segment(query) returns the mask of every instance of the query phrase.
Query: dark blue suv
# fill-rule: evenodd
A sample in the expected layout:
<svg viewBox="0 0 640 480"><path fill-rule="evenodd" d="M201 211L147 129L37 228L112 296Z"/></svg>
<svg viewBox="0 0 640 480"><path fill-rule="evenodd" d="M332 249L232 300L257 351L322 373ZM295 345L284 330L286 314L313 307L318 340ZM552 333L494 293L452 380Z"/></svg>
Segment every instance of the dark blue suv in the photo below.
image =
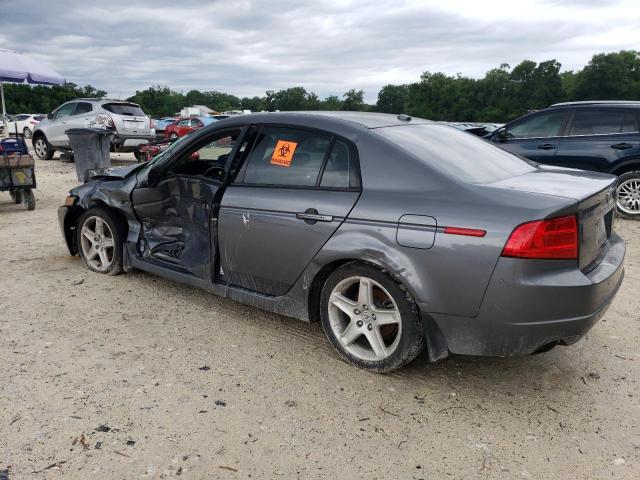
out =
<svg viewBox="0 0 640 480"><path fill-rule="evenodd" d="M547 109L528 114L509 123L487 137L503 149L526 157L540 163L614 174L619 177L617 192L617 210L620 215L630 218L640 218L640 101L589 101L556 104Z"/></svg>

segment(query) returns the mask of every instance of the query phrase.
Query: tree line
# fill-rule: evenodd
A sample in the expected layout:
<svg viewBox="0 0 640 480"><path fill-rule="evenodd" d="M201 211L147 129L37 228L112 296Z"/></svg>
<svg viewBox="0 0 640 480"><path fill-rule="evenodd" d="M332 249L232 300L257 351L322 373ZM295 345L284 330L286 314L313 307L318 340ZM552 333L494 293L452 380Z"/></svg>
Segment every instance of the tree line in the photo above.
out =
<svg viewBox="0 0 640 480"><path fill-rule="evenodd" d="M204 105L216 111L241 110L259 111L316 110L346 110L373 111L398 114L403 113L435 120L505 122L532 110L540 109L561 101L612 99L640 100L640 50L595 54L585 67L576 71L561 71L561 64L555 59L539 62L525 60L512 68L507 63L490 70L481 78L425 72L417 82L399 85L386 85L379 91L376 105L365 104L363 91L354 89L345 92L341 97L334 95L321 99L315 93L298 86L277 91L267 90L264 96L240 97L224 92L191 90L186 93L176 91L166 86L153 86L135 93L129 100L140 104L144 111L153 117L171 116L185 106ZM7 111L11 113L48 113L66 101L80 97L102 97L107 93L91 86L79 87L71 82L61 86L51 87L5 84Z"/></svg>

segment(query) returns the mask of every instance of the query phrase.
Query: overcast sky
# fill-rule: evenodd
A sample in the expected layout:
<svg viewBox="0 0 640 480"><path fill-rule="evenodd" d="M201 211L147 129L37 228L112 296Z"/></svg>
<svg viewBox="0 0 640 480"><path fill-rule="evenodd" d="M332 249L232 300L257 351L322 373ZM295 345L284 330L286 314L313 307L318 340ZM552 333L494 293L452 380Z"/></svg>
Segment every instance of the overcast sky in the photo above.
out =
<svg viewBox="0 0 640 480"><path fill-rule="evenodd" d="M579 69L597 52L640 48L640 0L522 0L512 1L441 0L435 1L257 0L208 1L204 0L111 0L96 2L88 0L0 0L0 47L20 51L46 62L71 82L103 89L113 96L126 97L151 85L166 85L185 92L191 89L224 91L240 96L263 95L265 91L301 85L323 97L332 94L341 95L350 88L364 89L367 102L374 103L381 85L414 82L424 70L477 77L502 63L516 64L525 59L539 61L555 58L567 69Z"/></svg>

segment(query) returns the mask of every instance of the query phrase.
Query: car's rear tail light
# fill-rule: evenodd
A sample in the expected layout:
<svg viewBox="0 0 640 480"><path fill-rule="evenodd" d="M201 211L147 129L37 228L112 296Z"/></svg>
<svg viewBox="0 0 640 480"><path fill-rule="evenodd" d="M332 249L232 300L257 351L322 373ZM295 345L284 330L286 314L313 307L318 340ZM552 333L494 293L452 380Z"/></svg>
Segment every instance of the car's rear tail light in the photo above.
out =
<svg viewBox="0 0 640 480"><path fill-rule="evenodd" d="M109 115L101 113L100 113L96 116L96 120L95 123L96 123L98 127L106 128L110 129L114 129L115 127L113 120Z"/></svg>
<svg viewBox="0 0 640 480"><path fill-rule="evenodd" d="M577 259L579 239L578 230L578 222L575 215L525 223L517 227L512 233L507 241L502 253L504 257L535 259Z"/></svg>
<svg viewBox="0 0 640 480"><path fill-rule="evenodd" d="M38 121L34 120L30 120L30 122L33 126L34 125L38 124Z"/></svg>

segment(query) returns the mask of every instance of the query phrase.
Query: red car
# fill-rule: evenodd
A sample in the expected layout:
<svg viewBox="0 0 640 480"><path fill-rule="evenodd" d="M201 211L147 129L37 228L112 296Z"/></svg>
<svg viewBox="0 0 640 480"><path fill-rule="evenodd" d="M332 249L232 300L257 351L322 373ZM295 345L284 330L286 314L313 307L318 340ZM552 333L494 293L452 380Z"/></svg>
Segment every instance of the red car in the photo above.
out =
<svg viewBox="0 0 640 480"><path fill-rule="evenodd" d="M173 141L180 137L184 136L193 131L217 121L215 118L202 116L198 117L183 118L176 122L167 126L164 131L165 138Z"/></svg>

